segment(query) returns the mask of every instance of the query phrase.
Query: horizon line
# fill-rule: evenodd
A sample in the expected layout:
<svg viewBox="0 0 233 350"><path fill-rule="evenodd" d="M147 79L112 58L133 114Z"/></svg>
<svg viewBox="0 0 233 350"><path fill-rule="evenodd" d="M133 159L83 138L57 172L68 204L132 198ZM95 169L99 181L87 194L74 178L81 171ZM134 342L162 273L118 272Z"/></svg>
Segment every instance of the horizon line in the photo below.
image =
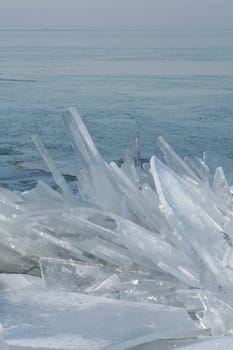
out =
<svg viewBox="0 0 233 350"><path fill-rule="evenodd" d="M233 27L231 28L225 27L227 28L215 28L211 27L207 28L197 28L177 27L173 27L165 28L167 27L147 28L107 28L109 27L101 28L72 28L58 27L50 28L46 26L36 28L30 27L24 27L26 28L18 27L4 27L4 25L1 29L1 23L0 26L0 31L52 31L104 31L150 31L163 30L167 31L172 30L176 30L197 31L210 31L214 30L227 31L232 31Z"/></svg>

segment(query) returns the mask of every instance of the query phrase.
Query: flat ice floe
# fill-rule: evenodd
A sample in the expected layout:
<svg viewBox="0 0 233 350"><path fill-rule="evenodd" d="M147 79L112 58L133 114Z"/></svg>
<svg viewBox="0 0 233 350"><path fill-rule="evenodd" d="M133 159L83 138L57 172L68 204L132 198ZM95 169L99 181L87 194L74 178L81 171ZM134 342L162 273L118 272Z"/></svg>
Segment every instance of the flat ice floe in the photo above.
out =
<svg viewBox="0 0 233 350"><path fill-rule="evenodd" d="M55 350L130 349L173 349L233 349L233 240L233 214L232 189L225 174L221 163L213 170L214 161L207 155L202 159L197 157L181 159L162 137L157 141L164 159L152 156L150 162L141 164L137 142L127 150L125 160L120 166L113 162L106 163L96 148L80 116L73 107L64 113L64 123L70 135L77 162L77 191L72 190L37 136L32 137L57 185L57 191L40 181L34 189L21 193L0 189L0 343L0 349L51 349Z"/></svg>

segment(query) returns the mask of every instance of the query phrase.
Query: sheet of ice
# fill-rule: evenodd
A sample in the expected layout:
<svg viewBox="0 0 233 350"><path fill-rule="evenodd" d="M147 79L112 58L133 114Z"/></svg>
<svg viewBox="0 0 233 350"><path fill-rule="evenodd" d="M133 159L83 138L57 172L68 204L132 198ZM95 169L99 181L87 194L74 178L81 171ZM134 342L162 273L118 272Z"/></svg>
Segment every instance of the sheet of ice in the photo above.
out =
<svg viewBox="0 0 233 350"><path fill-rule="evenodd" d="M88 240L84 240L79 243L80 248L88 253L93 255L105 262L111 265L114 265L120 267L124 269L128 269L132 264L132 262L128 256L128 250L117 245L115 245L103 239L97 237L97 238L90 239Z"/></svg>
<svg viewBox="0 0 233 350"><path fill-rule="evenodd" d="M217 167L213 178L213 182L212 186L214 193L222 199L226 206L227 205L231 210L232 208L232 194L230 188L230 187L225 176L224 171L222 167Z"/></svg>
<svg viewBox="0 0 233 350"><path fill-rule="evenodd" d="M26 274L25 275L19 274L6 274L2 273L1 275L0 273L0 291L3 290L8 289L6 290L19 289L26 288L32 286L36 286L41 287L45 286L43 280L39 277L33 276Z"/></svg>
<svg viewBox="0 0 233 350"><path fill-rule="evenodd" d="M206 340L201 340L203 341L199 342L196 344L188 345L190 346L181 347L180 350L210 350L208 349L215 350L232 350L233 346L233 337L228 336L226 337L216 337L210 338Z"/></svg>
<svg viewBox="0 0 233 350"><path fill-rule="evenodd" d="M60 260L52 258L41 258L40 263L42 274L43 279L47 288L50 289L60 291L79 292L83 292L88 293L93 292L99 288L101 288L101 284L103 284L107 279L113 275L113 271L110 267L105 267L102 265L92 265L79 262L70 261L66 260Z"/></svg>
<svg viewBox="0 0 233 350"><path fill-rule="evenodd" d="M209 168L203 160L204 159L202 159L198 157L192 157L188 156L183 159L188 166L196 175L200 180L207 184L209 183L210 179L210 170Z"/></svg>
<svg viewBox="0 0 233 350"><path fill-rule="evenodd" d="M179 349L183 346L186 346L190 344L193 344L194 340L193 338L189 338L181 339L177 337L178 338L161 339L157 339L153 340L152 338L148 342L145 338L145 342L143 344L135 345L127 344L122 344L122 350L156 350L154 349L164 350ZM114 347L113 349L110 350L114 350Z"/></svg>
<svg viewBox="0 0 233 350"><path fill-rule="evenodd" d="M81 163L82 171L78 176L79 188L85 198L104 210L107 210L122 214L122 198L120 194L117 190L117 187L107 163L103 159L94 144L89 133L84 124L79 114L75 108L69 108L64 115L64 122L67 129L71 136L72 144L77 155L77 159Z"/></svg>
<svg viewBox="0 0 233 350"><path fill-rule="evenodd" d="M110 165L117 183L125 198L127 202L129 208L137 220L135 221L143 226L162 235L166 234L169 230L167 223L156 204L156 201L153 197L148 200L148 197L144 196L142 191L138 189L135 185L124 173L114 162L111 162Z"/></svg>
<svg viewBox="0 0 233 350"><path fill-rule="evenodd" d="M36 186L36 187L29 191L25 191L23 194L24 203L23 207L30 211L33 210L50 209L51 207L56 208L65 207L64 200L61 194L54 190L49 186L45 183L43 181L39 180Z"/></svg>
<svg viewBox="0 0 233 350"><path fill-rule="evenodd" d="M212 335L231 334L233 333L233 327L232 320L233 308L228 304L210 292L206 291L200 291L199 296L204 308L204 313L200 312L200 317L202 326L212 329L211 330ZM199 316L199 313L196 314Z"/></svg>
<svg viewBox="0 0 233 350"><path fill-rule="evenodd" d="M124 240L127 247L131 251L136 255L140 256L141 255L148 258L153 263L163 270L171 274L179 279L184 282L193 287L199 287L199 277L194 265L191 260L183 252L179 252L178 249L174 249L172 245L159 239L148 231L146 229L142 228L135 224L131 223L131 225L123 221L120 225L120 230L123 235L122 241Z"/></svg>
<svg viewBox="0 0 233 350"><path fill-rule="evenodd" d="M229 247L228 243L223 238L221 235L222 228L215 220L215 218L210 216L206 211L201 202L197 200L195 195L193 195L192 184L187 182L172 171L171 171L161 162L157 160L157 168L166 201L172 209L177 220L185 229L181 230L177 227L178 232L183 235L185 240L196 252L208 269L217 276L221 280L220 284L229 284L229 281L224 280L224 274L222 274L222 260L226 251Z"/></svg>
<svg viewBox="0 0 233 350"><path fill-rule="evenodd" d="M4 332L4 338L10 347L17 346L21 349L26 349L30 347L37 349L62 349L66 350L73 349L83 350L98 349L108 349L114 345L140 337L154 336L158 338L178 335L184 337L197 334L197 329L194 323L189 317L184 310L160 305L123 302L104 298L75 293L57 293L34 289L0 292L0 316Z"/></svg>
<svg viewBox="0 0 233 350"><path fill-rule="evenodd" d="M0 222L6 222L10 221L12 217L16 216L21 214L22 212L21 203L22 205L23 200L20 195L17 194L13 192L3 188L0 188Z"/></svg>
<svg viewBox="0 0 233 350"><path fill-rule="evenodd" d="M164 139L161 135L158 139L158 145L161 150L163 153L166 162L171 168L172 169L180 175L185 175L189 176L195 180L198 180L198 177L196 175L190 168L176 153Z"/></svg>
<svg viewBox="0 0 233 350"><path fill-rule="evenodd" d="M49 155L47 151L39 139L38 136L34 135L33 134L32 139L33 141L41 155L52 174L55 181L61 190L63 194L65 199L69 201L72 200L73 196L71 191L64 178L53 162Z"/></svg>

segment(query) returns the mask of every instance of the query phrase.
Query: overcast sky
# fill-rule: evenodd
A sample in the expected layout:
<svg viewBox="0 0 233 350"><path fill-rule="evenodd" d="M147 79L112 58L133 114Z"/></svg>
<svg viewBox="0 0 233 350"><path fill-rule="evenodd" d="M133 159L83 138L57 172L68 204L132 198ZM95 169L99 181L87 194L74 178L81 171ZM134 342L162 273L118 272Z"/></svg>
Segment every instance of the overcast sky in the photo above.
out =
<svg viewBox="0 0 233 350"><path fill-rule="evenodd" d="M0 0L0 28L13 28L17 27L26 28L53 28L98 29L105 28L114 29L171 28L233 28L233 0Z"/></svg>

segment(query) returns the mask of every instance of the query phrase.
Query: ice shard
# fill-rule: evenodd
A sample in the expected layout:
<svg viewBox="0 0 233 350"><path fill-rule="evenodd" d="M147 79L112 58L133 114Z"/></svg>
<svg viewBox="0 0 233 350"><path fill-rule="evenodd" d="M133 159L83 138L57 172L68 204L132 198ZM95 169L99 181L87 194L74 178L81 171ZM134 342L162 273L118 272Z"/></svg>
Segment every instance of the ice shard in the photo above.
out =
<svg viewBox="0 0 233 350"><path fill-rule="evenodd" d="M38 137L39 136L33 135L32 138L33 141L41 155L52 174L55 181L61 190L66 199L69 200L72 198L72 194L70 189L61 173L59 171L56 167L54 163L50 157L47 151L43 145Z"/></svg>
<svg viewBox="0 0 233 350"><path fill-rule="evenodd" d="M17 347L21 349L35 348L42 349L62 349L67 350L72 349L107 349L113 346L138 337L155 336L159 338L166 334L172 336L179 335L183 337L197 334L197 328L184 310L176 308L153 304L144 304L120 301L77 293L57 293L49 291L34 289L22 289L0 293L0 306L4 337L10 348Z"/></svg>
<svg viewBox="0 0 233 350"><path fill-rule="evenodd" d="M81 165L81 171L78 175L79 184L79 188L84 197L95 204L103 210L112 210L117 213L121 214L122 210L122 200L121 196L117 190L116 185L108 165L103 159L95 146L95 145L79 114L75 108L69 108L64 115L64 123L71 137L73 147L77 155L77 159Z"/></svg>
<svg viewBox="0 0 233 350"><path fill-rule="evenodd" d="M113 274L113 270L109 267L98 264L93 265L85 263L75 261L67 260L62 260L51 258L41 258L40 261L41 270L43 279L47 288L52 290L74 292L81 292L88 293L93 292L100 287L100 285L110 278Z"/></svg>

